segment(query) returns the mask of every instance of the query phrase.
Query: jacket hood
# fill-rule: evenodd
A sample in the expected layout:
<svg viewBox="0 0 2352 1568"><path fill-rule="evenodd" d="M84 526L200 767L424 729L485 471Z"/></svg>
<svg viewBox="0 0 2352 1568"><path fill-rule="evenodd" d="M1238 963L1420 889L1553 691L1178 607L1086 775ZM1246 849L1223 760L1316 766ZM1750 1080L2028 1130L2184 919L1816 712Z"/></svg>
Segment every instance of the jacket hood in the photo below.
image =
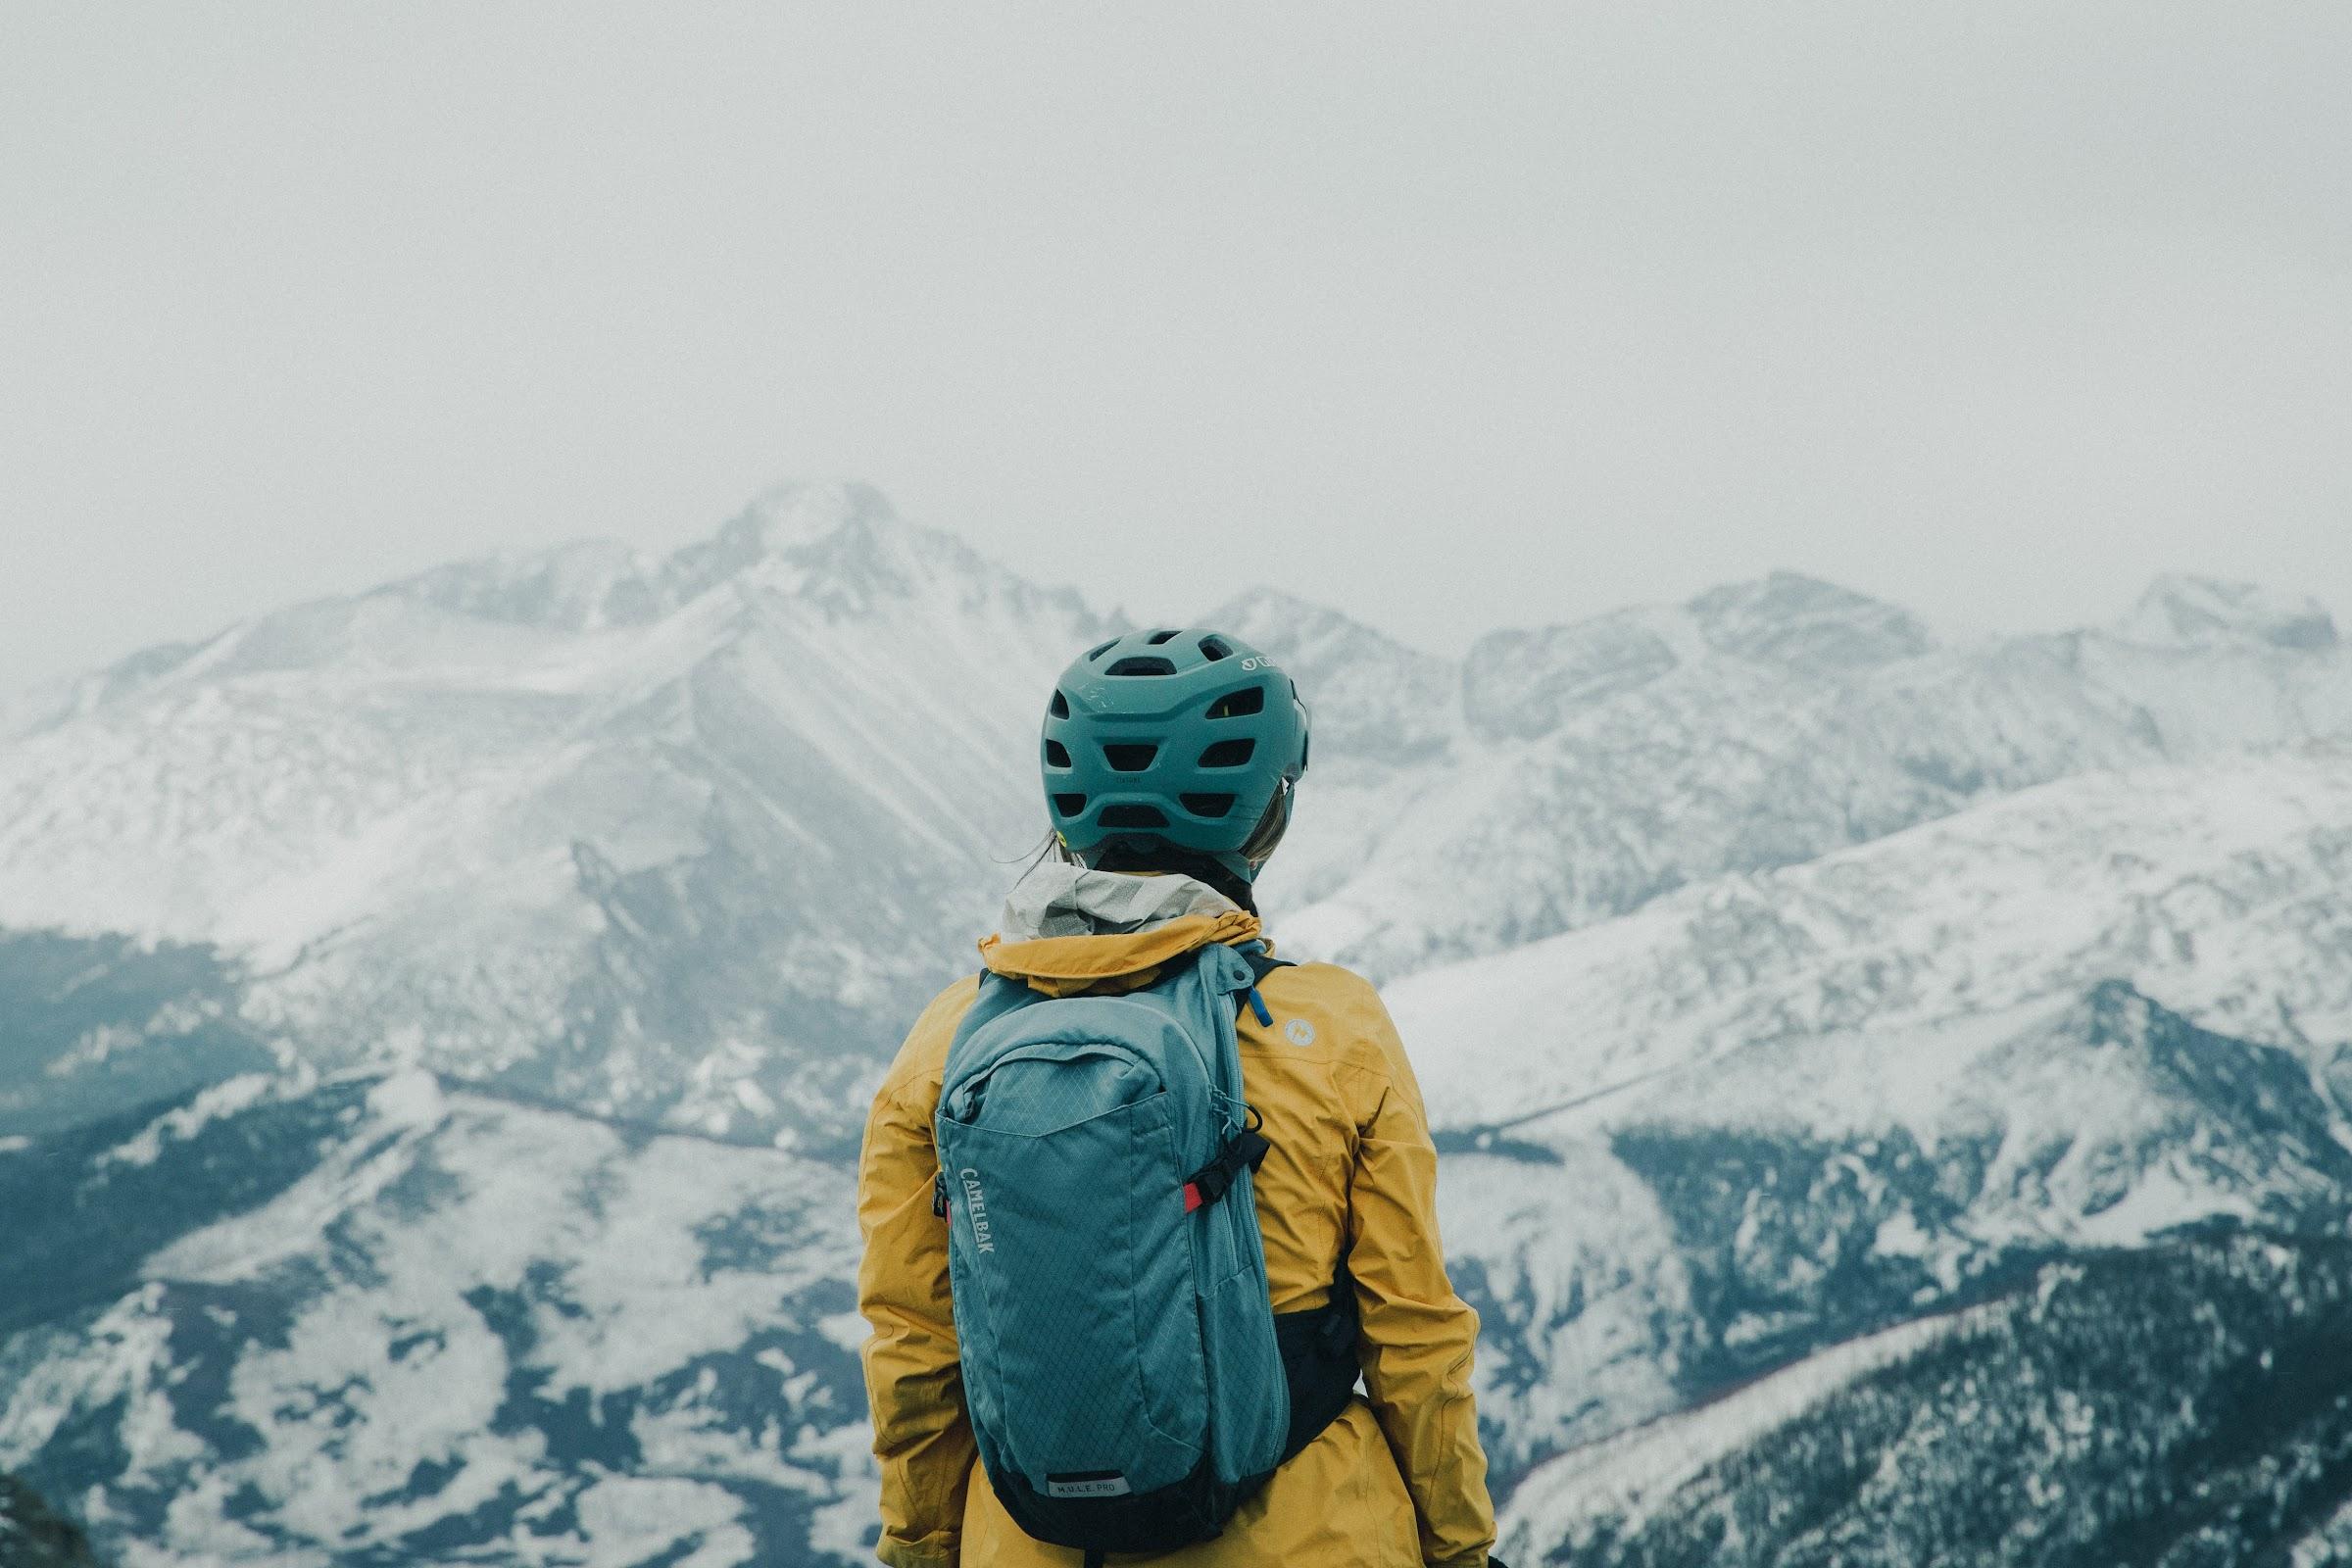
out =
<svg viewBox="0 0 2352 1568"><path fill-rule="evenodd" d="M1022 980L1047 995L1062 996L1091 991L1121 992L1149 986L1167 962L1212 943L1235 945L1262 938L1259 919L1202 882L1183 875L1107 872L1048 860L1034 867L1007 897L1002 931L978 944L986 966L995 974Z"/></svg>

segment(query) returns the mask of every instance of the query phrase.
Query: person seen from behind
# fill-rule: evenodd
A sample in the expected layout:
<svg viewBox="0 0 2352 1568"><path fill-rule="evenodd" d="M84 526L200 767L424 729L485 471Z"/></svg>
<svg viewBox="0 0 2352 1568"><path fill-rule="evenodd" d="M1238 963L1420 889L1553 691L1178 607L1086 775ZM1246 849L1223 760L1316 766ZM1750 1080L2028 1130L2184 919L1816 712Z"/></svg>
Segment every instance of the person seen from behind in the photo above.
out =
<svg viewBox="0 0 2352 1568"><path fill-rule="evenodd" d="M895 1568L1019 1568L1144 1561L1168 1568L1500 1568L1470 1381L1478 1319L1448 1283L1435 1214L1437 1161L1419 1091L1395 1028L1372 985L1342 967L1277 958L1256 912L1252 884L1283 837L1309 754L1308 715L1289 675L1236 638L1189 628L1116 637L1074 661L1051 695L1040 747L1054 847L1009 893L1000 932L980 942L984 972L951 985L918 1018L873 1102L859 1162L860 1309L872 1328L862 1356L881 1469L881 1560Z"/></svg>

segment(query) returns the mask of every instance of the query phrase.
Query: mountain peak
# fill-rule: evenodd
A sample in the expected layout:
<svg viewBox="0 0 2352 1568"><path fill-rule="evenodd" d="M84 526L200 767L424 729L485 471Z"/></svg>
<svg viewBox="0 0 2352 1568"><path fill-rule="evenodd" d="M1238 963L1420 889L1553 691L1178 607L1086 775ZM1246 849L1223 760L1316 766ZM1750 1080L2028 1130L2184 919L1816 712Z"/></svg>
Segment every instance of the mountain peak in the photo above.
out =
<svg viewBox="0 0 2352 1568"><path fill-rule="evenodd" d="M1929 652L1935 641L1925 625L1907 611L1836 584L1798 572L1780 570L1758 579L1717 587L1691 600L1687 608L1708 644L1720 653L1823 672L1889 662Z"/></svg>
<svg viewBox="0 0 2352 1568"><path fill-rule="evenodd" d="M763 491L720 530L718 538L751 555L780 555L828 539L847 527L869 528L894 525L900 520L894 506L876 486L856 480L792 481L775 484Z"/></svg>
<svg viewBox="0 0 2352 1568"><path fill-rule="evenodd" d="M2277 593L2255 584L2181 574L2163 574L2154 579L2117 629L2131 641L2180 647L2254 642L2298 651L2328 650L2338 645L2338 631L2329 612L2314 598Z"/></svg>
<svg viewBox="0 0 2352 1568"><path fill-rule="evenodd" d="M896 583L905 573L888 567L882 559L908 529L885 495L871 484L851 480L786 481L765 489L711 536L676 550L661 570L671 601L684 602L725 580L753 571L780 575L797 590L808 588L812 578L842 578L873 588L880 578Z"/></svg>

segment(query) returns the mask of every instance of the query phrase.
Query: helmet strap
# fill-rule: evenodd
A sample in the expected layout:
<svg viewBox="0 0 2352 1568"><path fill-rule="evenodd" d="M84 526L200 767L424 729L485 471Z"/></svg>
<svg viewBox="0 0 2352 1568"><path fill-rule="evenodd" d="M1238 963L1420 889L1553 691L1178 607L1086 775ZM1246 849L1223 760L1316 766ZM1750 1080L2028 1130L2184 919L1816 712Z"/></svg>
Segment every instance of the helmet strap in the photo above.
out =
<svg viewBox="0 0 2352 1568"><path fill-rule="evenodd" d="M1270 858L1285 836L1290 818L1291 783L1286 779L1277 788L1264 812L1237 854L1254 875Z"/></svg>

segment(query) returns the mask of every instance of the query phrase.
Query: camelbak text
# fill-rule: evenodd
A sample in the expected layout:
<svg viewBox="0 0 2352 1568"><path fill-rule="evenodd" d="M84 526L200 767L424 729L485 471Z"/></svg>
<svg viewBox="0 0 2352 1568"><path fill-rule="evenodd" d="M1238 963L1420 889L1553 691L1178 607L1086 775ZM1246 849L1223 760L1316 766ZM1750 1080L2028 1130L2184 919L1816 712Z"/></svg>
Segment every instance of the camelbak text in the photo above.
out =
<svg viewBox="0 0 2352 1568"><path fill-rule="evenodd" d="M993 1252L993 1242L984 1194L975 1169L967 1167L957 1172L967 1199L967 1210L978 1251L983 1254Z"/></svg>

